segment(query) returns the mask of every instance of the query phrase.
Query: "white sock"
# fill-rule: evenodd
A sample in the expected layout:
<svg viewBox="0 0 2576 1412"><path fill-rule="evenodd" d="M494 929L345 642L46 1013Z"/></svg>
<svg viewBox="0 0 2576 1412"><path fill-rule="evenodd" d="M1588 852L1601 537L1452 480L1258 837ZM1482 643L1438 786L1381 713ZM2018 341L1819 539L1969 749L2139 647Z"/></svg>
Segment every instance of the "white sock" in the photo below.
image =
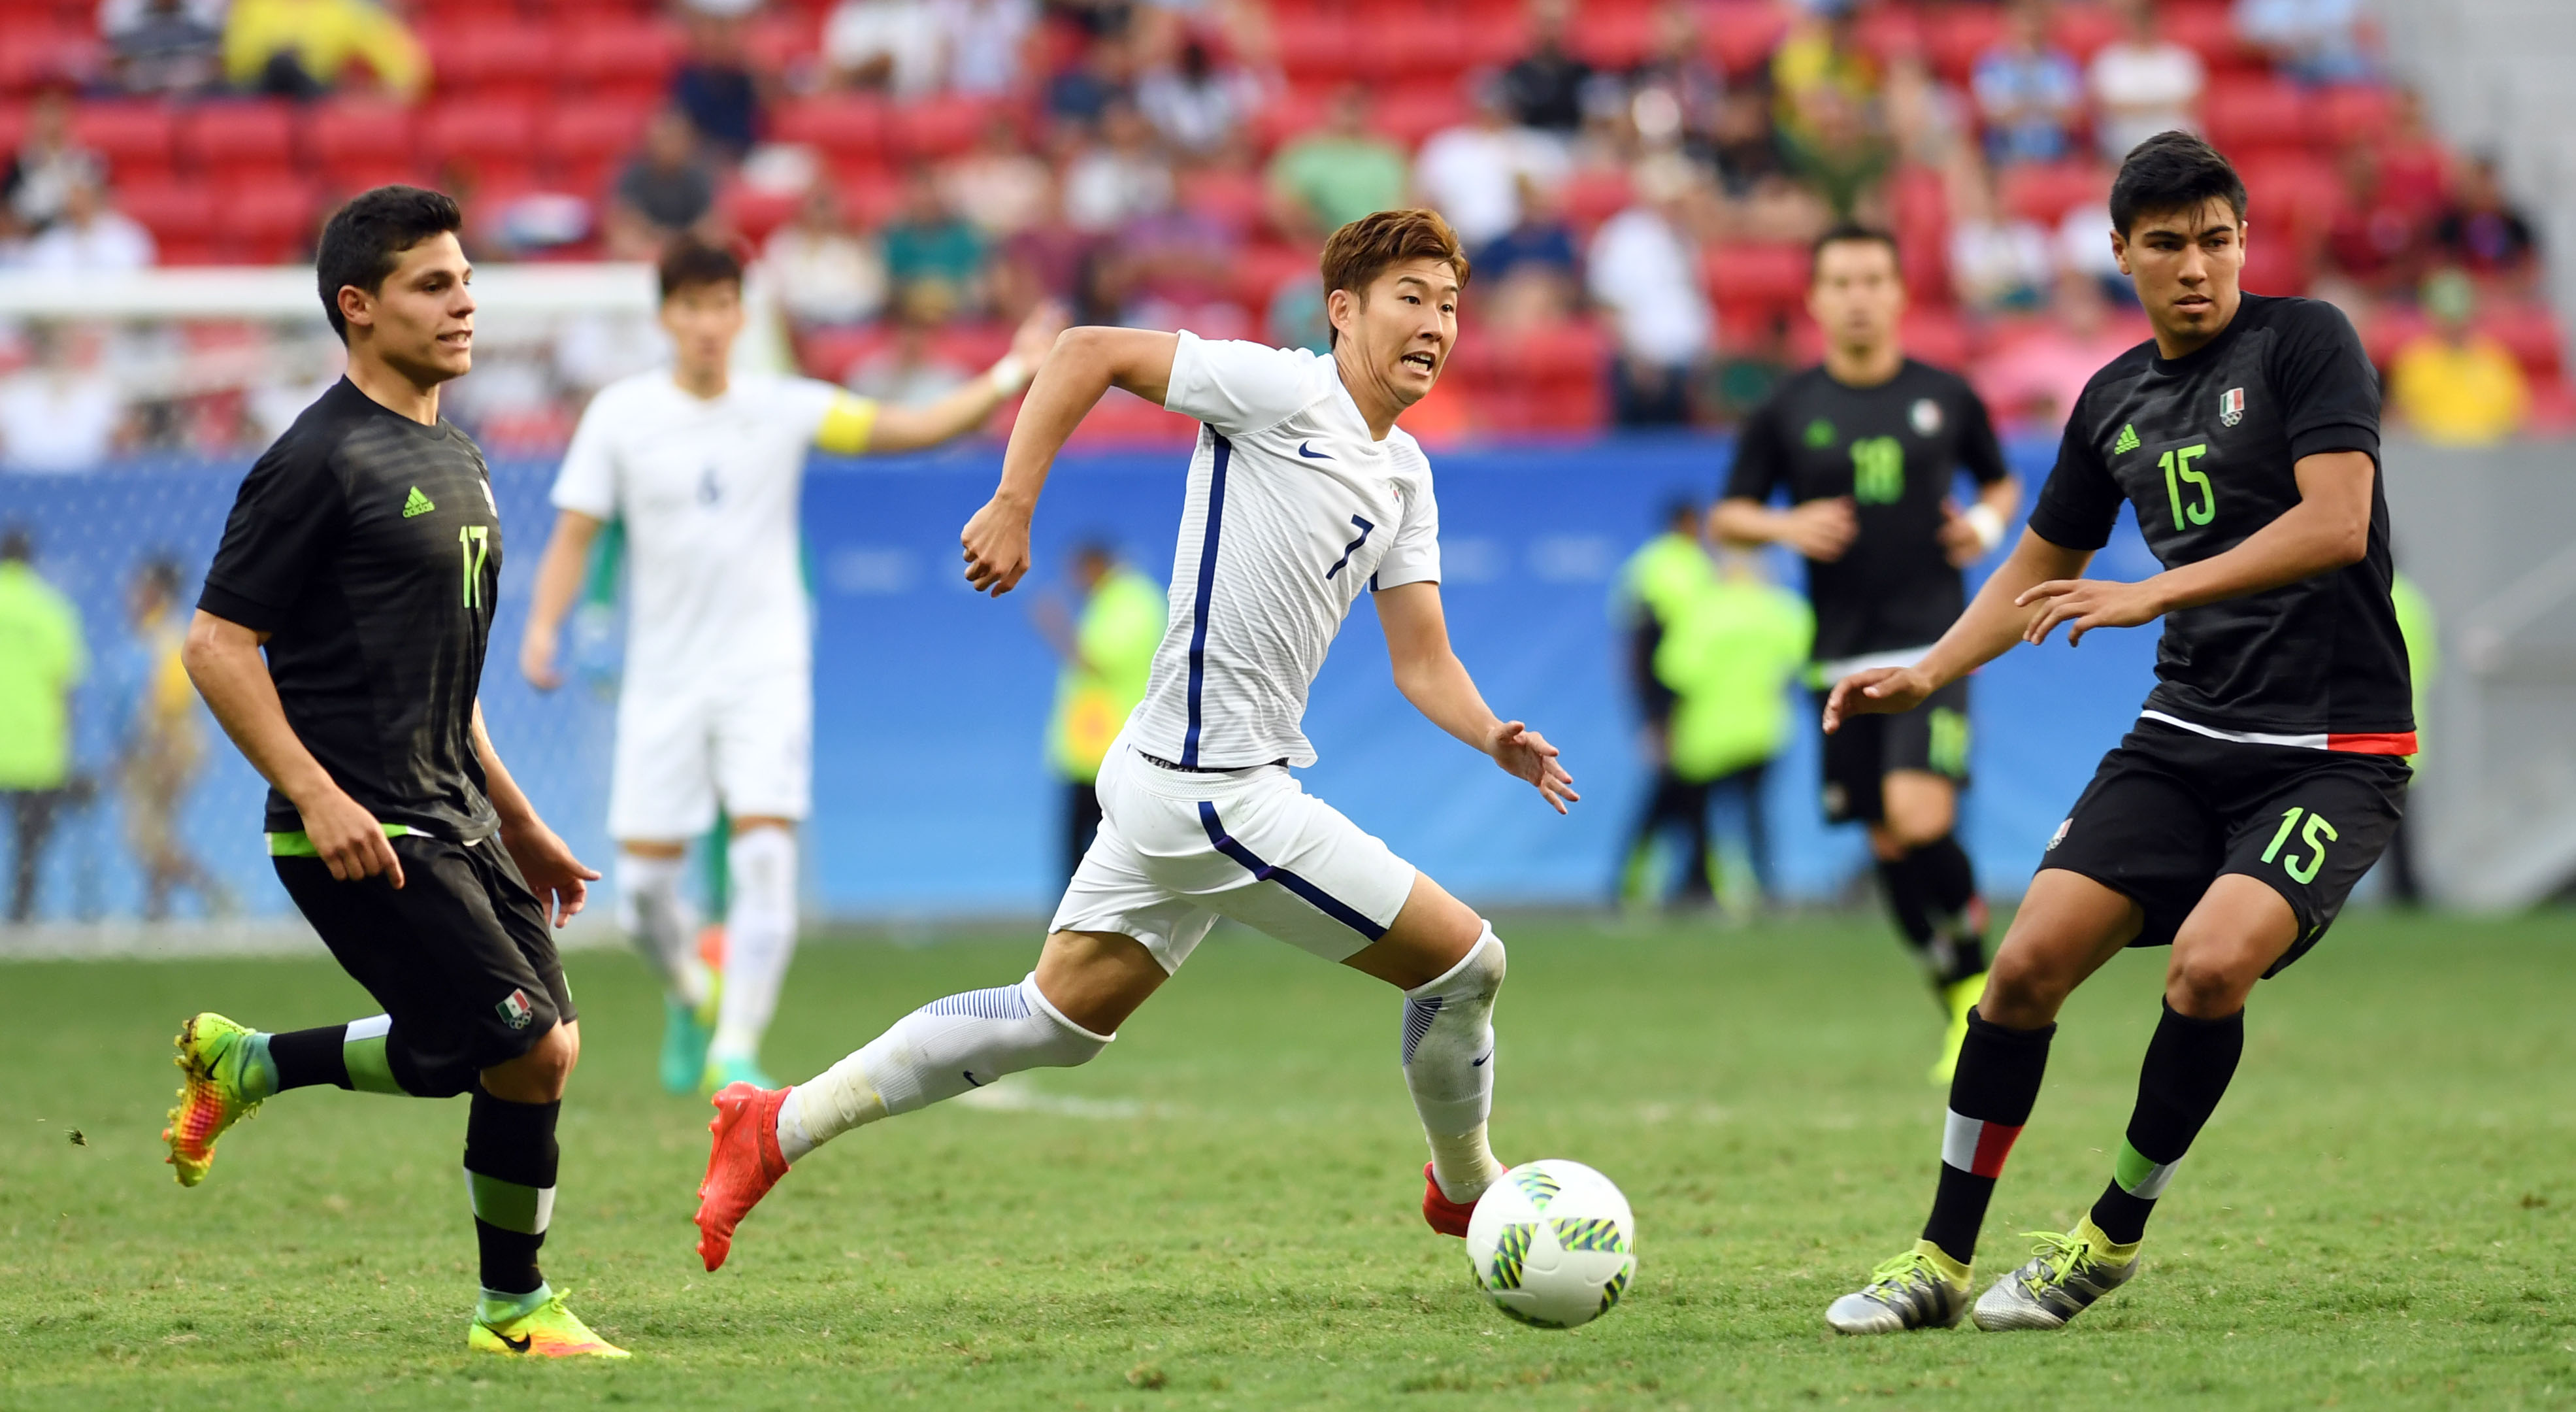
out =
<svg viewBox="0 0 2576 1412"><path fill-rule="evenodd" d="M735 833L728 847L730 898L726 924L724 987L710 1055L725 1059L754 1060L772 1016L796 941L797 847L792 830L763 826Z"/></svg>
<svg viewBox="0 0 2576 1412"><path fill-rule="evenodd" d="M791 1163L816 1146L859 1125L915 1110L1028 1068L1077 1066L1092 1059L1116 1037L1094 1033L1065 1018L1039 991L1033 973L1016 985L956 994L917 1009L821 1075L792 1089L780 1113L779 1138L782 1152Z"/></svg>
<svg viewBox="0 0 2576 1412"><path fill-rule="evenodd" d="M708 969L696 956L697 912L682 896L679 885L686 861L680 857L648 857L621 850L617 857L616 919L634 946L663 979L668 996L694 1007L704 1005L713 984Z"/></svg>
<svg viewBox="0 0 2576 1412"><path fill-rule="evenodd" d="M1471 950L1447 974L1405 993L1402 1052L1404 1075L1426 1133L1436 1182L1444 1195L1454 1202L1473 1203L1504 1170L1491 1153L1486 1135L1491 1103L1495 1040L1489 1017L1506 971L1504 946L1488 924Z"/></svg>

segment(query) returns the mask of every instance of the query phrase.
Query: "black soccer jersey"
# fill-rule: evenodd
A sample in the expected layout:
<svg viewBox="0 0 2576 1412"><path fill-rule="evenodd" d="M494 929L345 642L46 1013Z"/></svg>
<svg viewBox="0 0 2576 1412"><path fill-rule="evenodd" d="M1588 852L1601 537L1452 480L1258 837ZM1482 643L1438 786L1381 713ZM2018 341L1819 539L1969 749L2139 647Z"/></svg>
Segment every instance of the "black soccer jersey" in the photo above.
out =
<svg viewBox="0 0 2576 1412"><path fill-rule="evenodd" d="M267 634L267 659L288 723L337 784L382 821L465 843L498 829L470 732L504 547L485 462L471 440L445 420L427 427L386 408L344 378L313 404L257 462L242 483L199 603L206 612ZM270 831L301 829L293 804L272 789L266 806Z"/></svg>
<svg viewBox="0 0 2576 1412"><path fill-rule="evenodd" d="M1908 359L1893 380L1871 387L1847 387L1818 366L1789 378L1746 420L1724 496L1764 501L1784 487L1793 503L1847 496L1854 502L1859 532L1839 559L1808 562L1808 589L1818 621L1813 654L1818 663L1932 644L1964 610L1963 581L1939 542L1944 503L1957 470L1964 466L1980 484L1992 484L2009 474L1987 410L1963 378Z"/></svg>
<svg viewBox="0 0 2576 1412"><path fill-rule="evenodd" d="M2326 302L2246 295L2229 326L2214 341L2180 360L2165 361L2151 341L2122 355L2091 378L2067 425L2058 460L2033 510L2029 527L2047 541L2073 550L2101 548L2124 501L2132 505L2149 548L2168 569L2226 552L2301 501L2293 465L2306 455L2357 449L2378 458L2378 379L2349 320ZM2374 478L2367 552L2356 564L2262 593L2167 614L2149 710L2207 730L2298 738L2287 742L2404 754L2394 738L2413 732L2409 667L2391 600L2388 514L2381 480Z"/></svg>

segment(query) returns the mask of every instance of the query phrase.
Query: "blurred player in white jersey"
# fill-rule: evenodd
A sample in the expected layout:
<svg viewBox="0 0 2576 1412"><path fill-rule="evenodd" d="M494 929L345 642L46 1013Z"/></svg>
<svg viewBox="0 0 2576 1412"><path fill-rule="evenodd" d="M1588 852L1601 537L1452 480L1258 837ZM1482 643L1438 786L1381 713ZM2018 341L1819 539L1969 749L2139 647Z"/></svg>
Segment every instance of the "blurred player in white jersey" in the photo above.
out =
<svg viewBox="0 0 2576 1412"><path fill-rule="evenodd" d="M1503 947L1483 919L1335 810L1304 792L1288 769L1317 759L1300 728L1308 688L1361 589L1374 589L1397 685L1425 716L1533 786L1560 814L1575 795L1554 747L1518 722L1497 719L1450 648L1439 593L1438 515L1427 458L1394 421L1432 388L1457 338L1456 306L1469 266L1446 222L1430 211L1386 211L1340 228L1324 248L1322 274L1335 351L1329 356L1142 330L1079 328L1057 341L1015 426L998 491L962 533L969 582L1000 595L1027 572L1033 508L1055 454L1098 399L1114 385L1204 423L1189 470L1166 628L1146 693L1100 769L1101 826L1060 905L1035 970L1022 982L933 1001L816 1079L784 1091L735 1084L717 1093L714 1146L697 1216L706 1267L721 1265L740 1220L797 1159L835 1135L1033 1067L1083 1064L1182 963L1221 915L1402 988L1402 1068L1430 1145L1423 1213L1435 1231L1463 1236L1471 1205L1502 1172L1486 1141L1494 1052L1490 1013L1505 971Z"/></svg>
<svg viewBox="0 0 2576 1412"><path fill-rule="evenodd" d="M542 562L521 656L522 672L542 690L556 687L559 627L581 588L592 540L606 521L623 521L632 597L609 808L620 921L666 982L668 1016L660 1077L673 1092L761 1078L757 1054L796 940L796 829L810 802L811 633L799 538L800 482L809 447L843 455L929 447L977 428L1032 375L1062 323L1051 308L1032 313L994 369L925 408L882 407L824 381L732 373L731 348L744 326L741 263L726 249L682 241L660 262L661 320L675 347L675 365L605 386L586 409L552 492L560 516ZM711 827L720 803L731 819L725 968L721 988L695 954L696 921L679 888L686 843Z"/></svg>

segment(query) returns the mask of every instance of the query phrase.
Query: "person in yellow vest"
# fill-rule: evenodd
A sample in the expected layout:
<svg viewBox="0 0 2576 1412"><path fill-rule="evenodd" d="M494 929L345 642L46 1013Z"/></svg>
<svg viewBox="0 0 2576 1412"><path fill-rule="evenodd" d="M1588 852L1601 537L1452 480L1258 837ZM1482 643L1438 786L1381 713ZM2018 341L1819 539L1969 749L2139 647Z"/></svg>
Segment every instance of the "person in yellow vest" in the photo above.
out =
<svg viewBox="0 0 2576 1412"><path fill-rule="evenodd" d="M1649 902L1654 888L1649 874L1657 841L1669 831L1680 830L1691 848L1674 901L1708 901L1714 894L1706 868L1705 796L1695 796L1671 770L1669 732L1677 695L1655 669L1658 650L1674 619L1715 580L1702 532L1703 507L1683 498L1668 504L1662 530L1629 557L1613 584L1612 613L1622 640L1625 669L1641 720L1641 748L1653 773L1645 804L1629 834L1614 892L1622 902Z"/></svg>
<svg viewBox="0 0 2576 1412"><path fill-rule="evenodd" d="M2444 269L2425 280L2420 301L2433 326L2404 345L2392 361L2389 380L2390 405L2424 440L2446 446L2487 446L2509 439L2523 428L2530 410L2530 390L2517 358L2503 343L2476 327L2477 292L2469 276L2456 269Z"/></svg>
<svg viewBox="0 0 2576 1412"><path fill-rule="evenodd" d="M1095 785L1102 761L1136 705L1144 698L1153 657L1167 624L1166 591L1118 558L1107 544L1095 541L1080 546L1073 558L1073 581L1080 598L1079 618L1041 616L1040 626L1063 662L1047 736L1048 766L1065 784L1064 872L1069 878L1096 834L1102 815Z"/></svg>
<svg viewBox="0 0 2576 1412"><path fill-rule="evenodd" d="M1738 551L1722 554L1717 571L1682 607L1664 635L1653 660L1656 674L1676 695L1668 729L1667 769L1690 803L1698 886L1715 892L1716 868L1708 821L1711 807L1732 798L1741 816L1743 841L1760 899L1776 895L1762 798L1768 765L1788 743L1792 721L1787 690L1805 662L1814 637L1814 616L1804 597L1768 582L1754 556Z"/></svg>
<svg viewBox="0 0 2576 1412"><path fill-rule="evenodd" d="M231 894L189 850L179 816L205 762L206 740L200 701L181 659L188 615L182 609L180 570L168 558L156 558L141 566L128 591L128 606L133 634L126 660L131 668L124 685L126 724L120 735L118 770L126 837L145 882L144 917L155 922L168 916L172 894L183 887L194 891L212 915L232 911Z"/></svg>
<svg viewBox="0 0 2576 1412"><path fill-rule="evenodd" d="M20 925L32 919L42 857L71 780L70 697L87 672L87 650L76 610L66 598L34 571L32 535L14 526L0 536L0 797L6 797L11 824L14 863L8 921Z"/></svg>

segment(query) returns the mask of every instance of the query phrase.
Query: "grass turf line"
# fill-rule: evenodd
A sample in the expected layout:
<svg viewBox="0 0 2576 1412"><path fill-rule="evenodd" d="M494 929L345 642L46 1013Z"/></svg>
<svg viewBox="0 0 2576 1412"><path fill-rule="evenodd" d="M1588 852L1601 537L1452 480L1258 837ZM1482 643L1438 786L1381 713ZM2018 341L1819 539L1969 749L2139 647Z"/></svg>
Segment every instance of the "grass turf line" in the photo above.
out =
<svg viewBox="0 0 2576 1412"><path fill-rule="evenodd" d="M660 1003L627 956L575 956L586 1051L564 1114L562 1188L544 1264L589 1320L639 1355L623 1366L520 1366L463 1352L473 1250L458 1167L464 1107L327 1091L286 1094L229 1136L206 1186L183 1192L159 1162L172 1030L199 1007L272 1029L332 1022L372 1008L327 962L21 964L0 972L0 1406L41 1406L872 1405L1111 1408L1883 1405L2218 1406L2543 1405L2576 1397L2576 1299L2564 1280L2576 1187L2576 1036L2567 1025L2576 924L2560 913L2507 923L2358 916L2254 1002L2240 1078L2150 1227L2146 1273L2060 1336L1956 1332L1846 1341L1822 1328L1821 1308L1918 1229L1936 1163L1941 1095L1922 1080L1938 1021L1908 963L1875 922L1801 922L1738 932L1506 925L1514 971L1499 1007L1497 1146L1506 1160L1570 1155L1611 1173L1638 1211L1641 1277L1621 1310L1572 1334L1521 1329L1480 1304L1460 1251L1419 1224L1421 1143L1396 1067L1398 1000L1378 984L1251 936L1221 933L1088 1069L1035 1075L1023 1111L940 1108L855 1134L809 1158L747 1224L727 1270L705 1275L689 1248L706 1107L652 1086ZM2020 1230L2068 1226L2105 1181L2156 1007L2162 952L2118 959L2069 1006L2040 1105L2001 1185L1979 1266L1986 1278L2021 1258ZM815 945L800 956L769 1056L781 1074L810 1074L924 999L1021 975L1035 951L1026 938L936 946Z"/></svg>

